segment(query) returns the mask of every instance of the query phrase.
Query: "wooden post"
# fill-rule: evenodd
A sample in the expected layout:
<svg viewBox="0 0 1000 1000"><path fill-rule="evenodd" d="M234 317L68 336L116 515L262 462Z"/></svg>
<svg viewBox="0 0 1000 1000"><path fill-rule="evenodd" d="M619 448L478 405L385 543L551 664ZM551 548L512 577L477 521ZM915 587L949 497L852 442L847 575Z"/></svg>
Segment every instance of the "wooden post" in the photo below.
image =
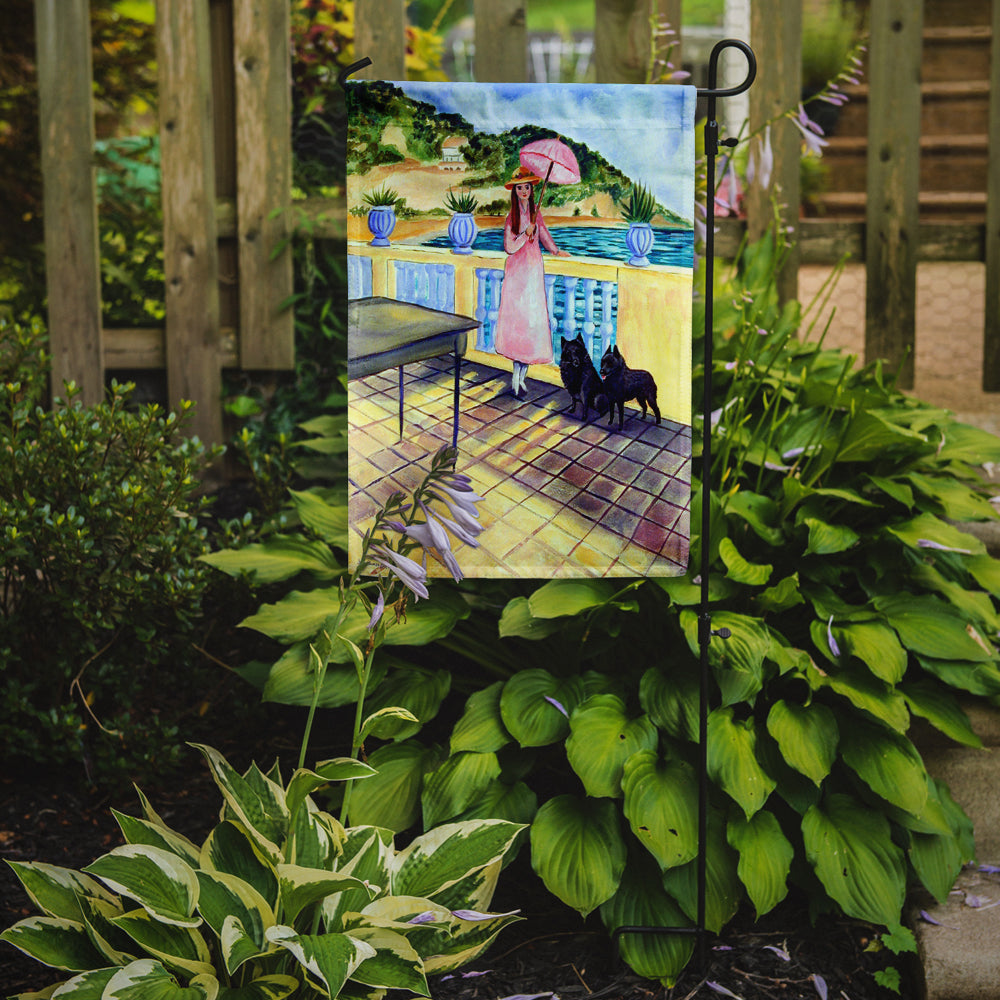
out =
<svg viewBox="0 0 1000 1000"><path fill-rule="evenodd" d="M596 79L600 83L626 83L639 84L647 82L650 67L651 33L650 19L654 0L595 0L595 46L594 55Z"/></svg>
<svg viewBox="0 0 1000 1000"><path fill-rule="evenodd" d="M749 91L750 133L755 132L777 116L771 127L771 137L774 165L768 186L762 188L759 176L746 194L746 206L749 236L752 241L761 238L775 219L774 202L779 205L779 226L794 229L790 236L793 241L776 281L780 301L795 299L798 293L799 244L800 166L802 135L793 123L782 115L788 110L797 108L801 98L801 62L802 8L800 0L759 0L751 6L751 39L759 68L755 84Z"/></svg>
<svg viewBox="0 0 1000 1000"><path fill-rule="evenodd" d="M168 399L172 405L186 398L198 404L190 430L207 443L220 443L223 437L220 382L218 266L209 23L207 0L160 0L157 6L156 32L159 81L162 194L164 222L164 265L166 281L166 342Z"/></svg>
<svg viewBox="0 0 1000 1000"><path fill-rule="evenodd" d="M475 46L474 75L477 82L524 82L527 78L527 42L525 12L525 0L474 0Z"/></svg>
<svg viewBox="0 0 1000 1000"><path fill-rule="evenodd" d="M287 0L248 0L234 4L234 60L236 88L237 214L240 289L239 342L241 368L250 369L294 369L294 326L292 310L282 305L294 291L289 216L292 164L290 126L290 9ZM275 257L275 248L284 241L286 247Z"/></svg>
<svg viewBox="0 0 1000 1000"><path fill-rule="evenodd" d="M52 356L51 385L53 396L63 396L63 381L75 381L81 390L80 400L88 406L102 401L104 390L96 184L94 162L93 90L89 0L35 0L42 167L44 184L44 221L50 351Z"/></svg>
<svg viewBox="0 0 1000 1000"><path fill-rule="evenodd" d="M986 290L983 371L983 390L991 392L1000 391L1000 0L994 0L992 13L991 74L989 120L989 139L985 259L986 263Z"/></svg>
<svg viewBox="0 0 1000 1000"><path fill-rule="evenodd" d="M910 0L872 0L870 13L869 110L867 172L866 254L867 270L865 360L885 359L893 370L900 367L900 388L913 386L916 307L916 269L918 245L921 78L923 3Z"/></svg>
<svg viewBox="0 0 1000 1000"><path fill-rule="evenodd" d="M372 59L372 65L353 75L357 79L406 80L405 57L405 29L406 25L405 0L355 0L355 58L359 59L366 56Z"/></svg>

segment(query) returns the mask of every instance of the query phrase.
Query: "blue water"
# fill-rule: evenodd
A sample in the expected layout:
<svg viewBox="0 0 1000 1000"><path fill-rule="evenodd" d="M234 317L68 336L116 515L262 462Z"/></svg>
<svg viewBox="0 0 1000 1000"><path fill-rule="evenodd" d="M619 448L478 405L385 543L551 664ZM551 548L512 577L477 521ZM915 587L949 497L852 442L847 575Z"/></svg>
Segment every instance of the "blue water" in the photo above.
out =
<svg viewBox="0 0 1000 1000"><path fill-rule="evenodd" d="M557 245L574 255L602 258L627 262L631 255L625 243L625 229L593 226L557 226L550 230ZM654 243L648 257L651 264L693 267L693 231L654 227ZM499 228L481 230L473 246L473 250L503 250L503 229ZM446 234L427 240L425 245L447 247L451 245Z"/></svg>

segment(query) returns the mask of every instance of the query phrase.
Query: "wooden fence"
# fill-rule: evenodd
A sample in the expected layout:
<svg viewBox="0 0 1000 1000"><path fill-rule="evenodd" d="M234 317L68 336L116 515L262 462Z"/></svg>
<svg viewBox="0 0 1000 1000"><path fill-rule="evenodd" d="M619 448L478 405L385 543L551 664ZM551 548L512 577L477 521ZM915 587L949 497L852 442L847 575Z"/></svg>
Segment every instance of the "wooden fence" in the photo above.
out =
<svg viewBox="0 0 1000 1000"><path fill-rule="evenodd" d="M88 402L101 398L106 369L166 368L170 402L186 397L199 403L195 430L205 441L222 441L221 370L225 367L274 371L293 365L292 316L280 307L292 290L291 253L275 251L289 236L291 194L289 0L157 0L167 315L165 329L120 331L101 329L87 0L36 0L53 384L73 378ZM866 355L897 363L911 351L903 382L912 384L917 261L929 260L985 261L987 274L984 343L984 389L1000 391L1000 152L1000 0L993 0L988 192L985 224L919 222L918 203L920 79L923 0L870 0L868 207L865 221L798 220L797 211L784 220L799 236L780 283L785 296L795 295L799 263L837 261L846 251L867 266ZM750 37L760 68L750 95L750 128L799 103L802 0L752 0ZM650 58L650 16L681 25L682 0L595 0L594 66L599 83L643 83ZM476 75L480 81L519 81L527 79L526 0L474 0ZM787 120L774 129L775 170L767 190L748 191L746 223L727 219L716 245L721 254L732 252L745 226L756 235L770 222L772 195L790 207L799 205L800 135ZM356 52L375 61L363 76L386 79L405 78L405 0L355 0ZM344 201L309 208L309 215L344 219ZM318 222L314 235L343 235L342 222L329 228Z"/></svg>

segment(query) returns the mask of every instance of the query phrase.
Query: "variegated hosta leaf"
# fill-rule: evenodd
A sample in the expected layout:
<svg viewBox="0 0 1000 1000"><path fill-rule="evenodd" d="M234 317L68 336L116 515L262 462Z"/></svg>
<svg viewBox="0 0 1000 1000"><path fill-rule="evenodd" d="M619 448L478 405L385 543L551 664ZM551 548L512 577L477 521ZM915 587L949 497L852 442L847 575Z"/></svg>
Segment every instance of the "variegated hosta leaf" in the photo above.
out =
<svg viewBox="0 0 1000 1000"><path fill-rule="evenodd" d="M375 957L375 949L365 942L342 933L333 933L318 935L298 935L290 926L276 925L266 932L270 942L289 951L312 980L327 990L330 996L337 996L347 980L364 960Z"/></svg>
<svg viewBox="0 0 1000 1000"><path fill-rule="evenodd" d="M617 892L600 907L600 914L607 931L613 932L620 927L648 926L659 927L688 927L692 924L675 901L664 891L655 864L649 859L644 859L638 855L630 859ZM689 934L625 934L619 938L620 955L637 974L659 981L671 987L690 959L694 946L694 936Z"/></svg>
<svg viewBox="0 0 1000 1000"><path fill-rule="evenodd" d="M76 972L105 966L105 960L94 947L82 923L63 918L35 916L20 921L0 933L0 940L9 943L38 961L53 968Z"/></svg>
<svg viewBox="0 0 1000 1000"><path fill-rule="evenodd" d="M38 862L8 861L9 865L32 901L45 915L78 921L83 918L79 897L89 896L113 903L117 900L97 880L75 870Z"/></svg>
<svg viewBox="0 0 1000 1000"><path fill-rule="evenodd" d="M928 790L927 774L920 755L907 737L855 718L851 723L850 738L843 741L841 753L845 762L875 793L905 811L917 815L921 813L927 800Z"/></svg>
<svg viewBox="0 0 1000 1000"><path fill-rule="evenodd" d="M892 925L899 922L905 891L905 866L901 849L892 842L889 824L883 815L845 794L833 794L821 803L810 808L803 819L802 827L806 856L826 890L848 916L882 925Z"/></svg>
<svg viewBox="0 0 1000 1000"><path fill-rule="evenodd" d="M430 996L421 957L403 935L385 928L360 926L351 931L351 937L365 942L375 949L375 955L363 961L350 978L368 986L390 989L404 989L421 996Z"/></svg>
<svg viewBox="0 0 1000 1000"><path fill-rule="evenodd" d="M487 949L502 929L512 923L522 919L516 912L500 914L481 914L475 920L463 919L460 915L468 911L452 911L454 919L450 932L439 932L439 940L430 948L430 953L424 956L424 969L427 974L439 974L455 970L475 960ZM414 941L415 946L419 948L418 941Z"/></svg>
<svg viewBox="0 0 1000 1000"><path fill-rule="evenodd" d="M756 755L756 734L752 717L742 722L733 719L733 709L729 707L712 710L708 720L708 733L707 764L709 777L739 804L748 818L761 808L777 784L759 765Z"/></svg>
<svg viewBox="0 0 1000 1000"><path fill-rule="evenodd" d="M435 901L451 910L466 908L485 911L489 909L496 889L500 873L508 857L504 856L492 863L471 873L439 892L435 893ZM515 838L515 842L519 841L526 830L523 826Z"/></svg>
<svg viewBox="0 0 1000 1000"><path fill-rule="evenodd" d="M200 852L198 847L187 838L164 826L150 821L129 816L113 809L111 810L128 844L142 844L159 848L175 854L192 867L197 866Z"/></svg>
<svg viewBox="0 0 1000 1000"><path fill-rule="evenodd" d="M88 866L83 870L100 878L110 889L139 903L151 916L164 923L185 927L196 927L202 921L195 913L199 891L198 880L192 867L172 852L142 844L128 844L114 849Z"/></svg>
<svg viewBox="0 0 1000 1000"><path fill-rule="evenodd" d="M336 871L325 871L293 865L279 864L277 869L279 878L282 908L285 918L293 922L305 907L324 899L329 896L347 889L360 889L369 893L369 899L374 895L374 891L365 886L362 880Z"/></svg>
<svg viewBox="0 0 1000 1000"><path fill-rule="evenodd" d="M437 769L426 776L421 797L424 826L430 828L455 817L480 798L487 787L500 775L501 769L495 753L461 752L450 756Z"/></svg>
<svg viewBox="0 0 1000 1000"><path fill-rule="evenodd" d="M564 738L569 730L568 717L584 696L583 683L579 677L560 679L543 669L529 669L518 672L505 683L500 700L501 716L504 726L523 747L548 745Z"/></svg>
<svg viewBox="0 0 1000 1000"><path fill-rule="evenodd" d="M206 757L216 783L228 807L239 821L245 826L268 859L276 864L280 857L279 845L286 835L289 817L283 788L253 768L244 776L239 775L218 751L205 745L193 744Z"/></svg>
<svg viewBox="0 0 1000 1000"><path fill-rule="evenodd" d="M437 765L439 758L437 753L415 741L406 741L381 747L369 756L369 762L378 772L374 777L353 787L350 802L350 825L369 825L387 828L395 832L401 832L414 824L420 816L420 795L425 772Z"/></svg>
<svg viewBox="0 0 1000 1000"><path fill-rule="evenodd" d="M27 996L39 998L49 996L55 1000L99 1000L103 997L105 988L121 967L109 967L89 971L73 977L60 985L50 994L48 990L43 993L39 993L27 995L23 994L18 995L23 998Z"/></svg>
<svg viewBox="0 0 1000 1000"><path fill-rule="evenodd" d="M624 794L624 813L636 837L657 861L662 870L686 863L698 854L698 825L697 812L698 790L696 778L689 764L675 760L661 761L652 750L636 753L625 764L622 783Z"/></svg>
<svg viewBox="0 0 1000 1000"><path fill-rule="evenodd" d="M570 720L571 733L566 742L566 753L570 765L581 780L587 794L594 797L620 798L623 767L627 759L639 750L654 750L658 741L658 731L648 715L629 720L625 710L625 702L613 695L593 695L575 709Z"/></svg>
<svg viewBox="0 0 1000 1000"><path fill-rule="evenodd" d="M103 899L87 896L81 898L84 922L87 927L92 942L105 958L105 964L123 966L140 957L139 952L134 941L121 931L113 922L115 918L122 915L124 911L120 902L110 903Z"/></svg>
<svg viewBox="0 0 1000 1000"><path fill-rule="evenodd" d="M503 724L500 708L500 696L504 685L502 681L498 681L486 688L476 692L468 698L463 715L454 726L450 743L451 754L461 751L488 752L495 752L510 742L511 738Z"/></svg>
<svg viewBox="0 0 1000 1000"><path fill-rule="evenodd" d="M465 877L500 860L509 849L522 826L501 820L483 820L446 824L419 836L393 859L391 883L393 893L432 898Z"/></svg>
<svg viewBox="0 0 1000 1000"><path fill-rule="evenodd" d="M391 832L372 827L352 827L347 832L337 869L341 874L350 875L367 884L367 888L346 889L323 900L322 908L326 930L342 930L342 916L349 911L358 912L371 902L371 891L386 892L389 884L392 849Z"/></svg>
<svg viewBox="0 0 1000 1000"><path fill-rule="evenodd" d="M196 976L187 987L180 986L174 976L158 962L150 959L141 959L116 972L105 988L102 1000L218 1000L219 982L210 974Z"/></svg>
<svg viewBox="0 0 1000 1000"><path fill-rule="evenodd" d="M289 814L294 815L306 798L318 789L333 781L351 780L371 777L377 773L373 767L353 758L335 758L317 764L313 770L303 768L296 770L289 783L285 795L286 806Z"/></svg>
<svg viewBox="0 0 1000 1000"><path fill-rule="evenodd" d="M216 826L202 846L199 868L206 871L217 871L234 876L251 885L273 908L277 905L278 893L277 875L272 864L265 856L242 824L231 821L224 821Z"/></svg>
<svg viewBox="0 0 1000 1000"><path fill-rule="evenodd" d="M737 857L726 841L725 822L722 815L713 810L709 813L707 826L705 926L714 933L719 933L724 925L732 918L744 896L744 890L737 873ZM662 882L665 889L678 903L687 916L693 921L697 919L698 901L698 859L663 873Z"/></svg>
<svg viewBox="0 0 1000 1000"><path fill-rule="evenodd" d="M219 994L217 1000L283 1000L293 995L300 985L300 980L288 975L273 974L259 977L251 982L238 987L223 987Z"/></svg>
<svg viewBox="0 0 1000 1000"><path fill-rule="evenodd" d="M190 975L208 974L213 971L208 946L200 933L194 929L160 922L153 918L144 910L138 909L114 918L112 922L147 952L160 960L169 967L179 969Z"/></svg>
<svg viewBox="0 0 1000 1000"><path fill-rule="evenodd" d="M532 866L552 893L585 916L614 894L619 885L626 861L626 848L620 829L616 804L606 799L580 799L567 794L550 799L541 806L532 825L530 834Z"/></svg>
<svg viewBox="0 0 1000 1000"><path fill-rule="evenodd" d="M787 895L787 879L795 850L783 833L775 816L766 810L760 810L749 820L738 816L728 823L727 836L729 844L739 852L738 874L755 908L758 918L769 911Z"/></svg>
<svg viewBox="0 0 1000 1000"><path fill-rule="evenodd" d="M229 919L238 920L243 937L249 938L257 953L267 949L264 934L267 927L275 925L275 915L270 905L250 884L226 873L198 871L200 894L198 908L204 919L221 940L224 926ZM229 965L230 948L227 952L227 970L231 975L239 965Z"/></svg>
<svg viewBox="0 0 1000 1000"><path fill-rule="evenodd" d="M310 868L329 869L334 868L345 836L343 827L334 817L317 809L311 799L307 799L303 807L294 814L289 840L285 847L286 861Z"/></svg>
<svg viewBox="0 0 1000 1000"><path fill-rule="evenodd" d="M766 722L768 731L778 744L783 758L792 767L809 778L818 786L829 773L835 759L839 736L839 731L833 712L826 706L815 701L806 706L778 699L772 706Z"/></svg>

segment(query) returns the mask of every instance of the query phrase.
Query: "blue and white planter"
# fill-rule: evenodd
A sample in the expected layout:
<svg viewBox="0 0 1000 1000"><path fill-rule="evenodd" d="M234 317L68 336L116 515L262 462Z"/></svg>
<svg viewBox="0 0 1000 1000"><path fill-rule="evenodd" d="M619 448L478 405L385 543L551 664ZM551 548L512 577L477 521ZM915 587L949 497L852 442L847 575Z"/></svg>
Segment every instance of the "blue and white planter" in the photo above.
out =
<svg viewBox="0 0 1000 1000"><path fill-rule="evenodd" d="M370 242L371 246L385 247L390 246L389 236L395 227L396 219L394 207L390 205L374 206L369 210L367 221L368 227L374 238Z"/></svg>
<svg viewBox="0 0 1000 1000"><path fill-rule="evenodd" d="M629 228L625 235L625 242L632 256L628 261L630 265L640 267L647 266L650 262L647 255L654 242L654 233L650 223L630 223Z"/></svg>
<svg viewBox="0 0 1000 1000"><path fill-rule="evenodd" d="M453 254L468 255L472 253L472 246L478 234L478 228L472 215L468 213L456 213L451 217L448 227L448 235L451 241Z"/></svg>

